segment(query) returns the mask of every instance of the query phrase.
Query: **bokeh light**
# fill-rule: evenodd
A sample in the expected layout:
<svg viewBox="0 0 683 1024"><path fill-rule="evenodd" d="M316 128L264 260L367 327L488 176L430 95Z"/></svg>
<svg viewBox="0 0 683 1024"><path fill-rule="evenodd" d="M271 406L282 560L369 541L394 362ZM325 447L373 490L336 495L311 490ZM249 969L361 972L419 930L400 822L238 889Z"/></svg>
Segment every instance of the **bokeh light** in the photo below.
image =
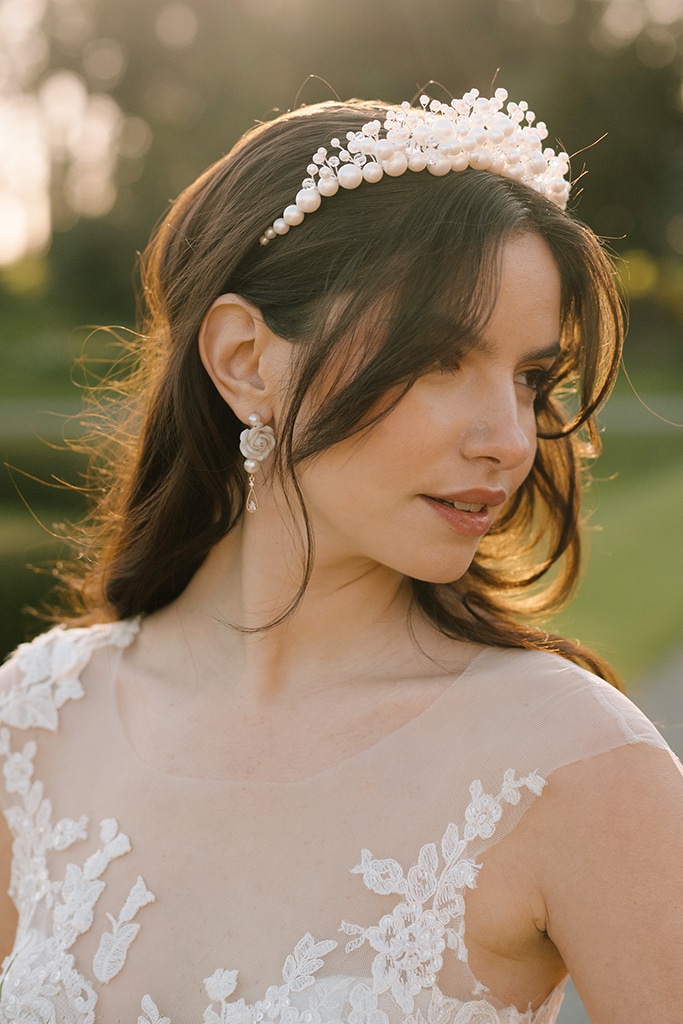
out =
<svg viewBox="0 0 683 1024"><path fill-rule="evenodd" d="M89 6L84 0L0 0L0 266L8 266L29 254L42 252L49 244L53 226L67 226L80 216L97 217L111 210L116 198L115 175L119 158L125 154L139 160L151 142L150 131L141 118L126 119L114 98L100 91L90 92L90 83L98 89L111 88L124 75L128 58L122 45L110 38L90 38L92 27ZM81 56L83 76L72 69L47 70L50 49L45 26L48 20L52 37Z"/></svg>
<svg viewBox="0 0 683 1024"><path fill-rule="evenodd" d="M624 255L623 268L621 276L626 290L632 299L641 298L651 293L657 284L658 276L658 268L656 260L648 252L641 250L629 250Z"/></svg>
<svg viewBox="0 0 683 1024"><path fill-rule="evenodd" d="M160 41L168 48L174 50L183 49L191 45L195 38L198 30L198 17L189 5L178 0L174 1L163 6L156 19L156 33Z"/></svg>

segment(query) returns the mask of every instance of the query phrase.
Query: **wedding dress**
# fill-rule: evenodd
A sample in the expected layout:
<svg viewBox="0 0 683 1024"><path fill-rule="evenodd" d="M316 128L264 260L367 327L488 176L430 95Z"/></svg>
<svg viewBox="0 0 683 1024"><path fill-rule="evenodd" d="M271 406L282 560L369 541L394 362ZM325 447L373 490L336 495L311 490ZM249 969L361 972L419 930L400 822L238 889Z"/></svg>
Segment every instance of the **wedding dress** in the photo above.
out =
<svg viewBox="0 0 683 1024"><path fill-rule="evenodd" d="M0 1024L508 1024L553 1024L562 1000L561 985L534 1011L506 1006L475 977L467 962L466 893L477 885L483 854L513 830L533 801L542 798L549 776L572 763L636 742L669 749L652 724L617 690L559 656L533 651L485 649L426 710L382 740L343 762L303 780L258 783L185 777L156 769L132 746L119 714L116 689L117 663L136 636L140 624L128 621L77 629L54 629L19 649L0 673L0 761L5 769L0 801L14 839L11 893L20 914L16 942L0 973Z"/></svg>

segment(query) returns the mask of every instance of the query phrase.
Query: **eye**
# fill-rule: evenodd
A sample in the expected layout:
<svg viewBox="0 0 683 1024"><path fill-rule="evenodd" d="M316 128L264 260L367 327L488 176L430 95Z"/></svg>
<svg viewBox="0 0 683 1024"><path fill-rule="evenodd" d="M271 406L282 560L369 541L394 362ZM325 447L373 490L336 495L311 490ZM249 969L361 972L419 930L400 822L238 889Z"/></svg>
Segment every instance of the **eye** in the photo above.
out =
<svg viewBox="0 0 683 1024"><path fill-rule="evenodd" d="M522 371L516 375L514 379L516 383L520 384L531 391L537 398L547 393L551 388L553 381L552 370L543 368L537 367Z"/></svg>

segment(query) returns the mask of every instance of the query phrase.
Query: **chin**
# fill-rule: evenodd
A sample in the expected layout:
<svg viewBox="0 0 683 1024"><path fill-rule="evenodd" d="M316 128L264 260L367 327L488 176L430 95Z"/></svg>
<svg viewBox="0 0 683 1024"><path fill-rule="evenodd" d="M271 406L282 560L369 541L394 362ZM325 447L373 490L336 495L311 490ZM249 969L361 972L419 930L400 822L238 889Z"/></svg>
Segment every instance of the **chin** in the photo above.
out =
<svg viewBox="0 0 683 1024"><path fill-rule="evenodd" d="M472 559L464 565L456 566L445 564L432 567L423 567L417 571L408 573L411 579L426 583L439 584L449 584L454 583L461 579L467 572L472 564Z"/></svg>

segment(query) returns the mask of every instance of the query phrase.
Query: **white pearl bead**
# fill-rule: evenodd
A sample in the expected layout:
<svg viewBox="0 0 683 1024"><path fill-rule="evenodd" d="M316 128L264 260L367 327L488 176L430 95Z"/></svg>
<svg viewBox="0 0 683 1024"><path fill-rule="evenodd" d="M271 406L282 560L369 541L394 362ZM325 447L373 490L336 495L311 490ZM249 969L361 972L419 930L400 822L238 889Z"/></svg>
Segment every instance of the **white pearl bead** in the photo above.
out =
<svg viewBox="0 0 683 1024"><path fill-rule="evenodd" d="M427 125L421 124L414 129L413 136L416 143L421 146L426 145L431 133L431 129Z"/></svg>
<svg viewBox="0 0 683 1024"><path fill-rule="evenodd" d="M292 226L300 225L303 222L305 215L303 211L296 205L290 205L285 210L283 214L283 218L285 222Z"/></svg>
<svg viewBox="0 0 683 1024"><path fill-rule="evenodd" d="M267 237L270 241L276 237L276 233L273 228L274 227L270 227L266 229L265 233L266 239Z"/></svg>
<svg viewBox="0 0 683 1024"><path fill-rule="evenodd" d="M418 172L423 171L427 165L427 158L423 153L415 152L417 153L412 153L408 159L408 167L411 171Z"/></svg>
<svg viewBox="0 0 683 1024"><path fill-rule="evenodd" d="M317 189L310 189L306 188L300 190L297 194L295 202L297 207L305 213L315 212L321 206L321 197Z"/></svg>
<svg viewBox="0 0 683 1024"><path fill-rule="evenodd" d="M262 422L260 417L257 413L253 413L248 416L248 420L249 424L253 427L261 426Z"/></svg>
<svg viewBox="0 0 683 1024"><path fill-rule="evenodd" d="M452 123L448 120L444 120L435 123L432 130L434 134L439 141L443 141L451 137L454 133L454 129Z"/></svg>
<svg viewBox="0 0 683 1024"><path fill-rule="evenodd" d="M359 186L363 179L362 169L354 163L349 163L340 168L338 172L338 180L340 185L346 189L353 189Z"/></svg>
<svg viewBox="0 0 683 1024"><path fill-rule="evenodd" d="M258 470L258 463L255 461L250 459L246 459L244 463L244 468L246 472L251 474Z"/></svg>
<svg viewBox="0 0 683 1024"><path fill-rule="evenodd" d="M448 173L451 169L451 161L448 157L442 156L444 157L439 157L433 162L428 163L427 167L430 173L436 176L442 176Z"/></svg>
<svg viewBox="0 0 683 1024"><path fill-rule="evenodd" d="M474 168L482 170L486 170L490 168L492 163L491 153L483 149L478 149L471 154L470 161L470 165Z"/></svg>
<svg viewBox="0 0 683 1024"><path fill-rule="evenodd" d="M336 178L330 177L319 181L318 186L318 190L321 195L325 197L330 197L336 194L339 188L339 184Z"/></svg>
<svg viewBox="0 0 683 1024"><path fill-rule="evenodd" d="M287 233L290 229L290 225L282 218L277 218L273 224L273 229L277 235L283 235Z"/></svg>
<svg viewBox="0 0 683 1024"><path fill-rule="evenodd" d="M531 172L535 175L540 175L545 171L547 164L542 154L538 153L531 157L528 167Z"/></svg>
<svg viewBox="0 0 683 1024"><path fill-rule="evenodd" d="M363 176L364 180L370 183L376 183L382 179L384 172L381 165L375 162L367 162L363 168Z"/></svg>
<svg viewBox="0 0 683 1024"><path fill-rule="evenodd" d="M384 139L377 142L375 149L375 155L377 159L382 161L391 159L394 153L394 147L393 143L386 139Z"/></svg>
<svg viewBox="0 0 683 1024"><path fill-rule="evenodd" d="M397 177L401 175L407 170L408 164L408 160L405 153L396 153L392 158L383 164L384 170L387 174L393 177Z"/></svg>
<svg viewBox="0 0 683 1024"><path fill-rule="evenodd" d="M450 164L452 171L461 171L466 169L469 165L469 158L467 153L463 152L459 152L451 157Z"/></svg>

